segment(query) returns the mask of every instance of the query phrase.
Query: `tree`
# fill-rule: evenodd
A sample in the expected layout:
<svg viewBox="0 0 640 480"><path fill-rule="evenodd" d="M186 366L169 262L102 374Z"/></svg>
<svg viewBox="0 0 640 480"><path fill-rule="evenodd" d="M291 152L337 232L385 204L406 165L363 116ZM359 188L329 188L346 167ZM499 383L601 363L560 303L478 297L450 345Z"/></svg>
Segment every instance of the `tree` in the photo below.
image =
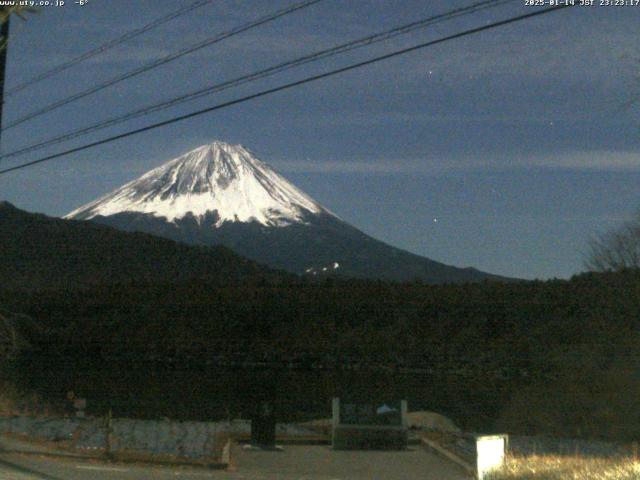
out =
<svg viewBox="0 0 640 480"><path fill-rule="evenodd" d="M25 13L33 13L37 11L34 8L25 6L4 6L0 8L0 25L6 24L11 16L16 15L25 21ZM5 30L0 37L0 50L4 50L6 48L8 41L8 36Z"/></svg>
<svg viewBox="0 0 640 480"><path fill-rule="evenodd" d="M625 223L620 227L614 230L601 235L589 242L589 249L585 261L585 266L592 271L619 271L629 269L640 269L640 209L633 219Z"/></svg>

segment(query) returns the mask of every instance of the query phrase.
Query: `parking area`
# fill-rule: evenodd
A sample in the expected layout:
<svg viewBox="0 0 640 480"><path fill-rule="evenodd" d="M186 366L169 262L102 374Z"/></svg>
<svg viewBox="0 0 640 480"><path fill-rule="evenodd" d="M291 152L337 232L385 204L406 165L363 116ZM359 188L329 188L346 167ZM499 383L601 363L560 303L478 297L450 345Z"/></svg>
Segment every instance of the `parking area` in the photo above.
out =
<svg viewBox="0 0 640 480"><path fill-rule="evenodd" d="M111 480L122 479L137 480L148 479L159 480L180 477L189 479L206 478L217 480L407 480L415 479L426 480L468 480L468 476L456 465L427 451L421 445L411 445L406 451L337 451L326 445L285 445L281 451L247 450L241 444L233 443L231 450L231 462L228 470L214 470L198 467L121 463L106 463L100 460L67 455L41 448L29 450L29 445L0 436L0 479L15 480Z"/></svg>

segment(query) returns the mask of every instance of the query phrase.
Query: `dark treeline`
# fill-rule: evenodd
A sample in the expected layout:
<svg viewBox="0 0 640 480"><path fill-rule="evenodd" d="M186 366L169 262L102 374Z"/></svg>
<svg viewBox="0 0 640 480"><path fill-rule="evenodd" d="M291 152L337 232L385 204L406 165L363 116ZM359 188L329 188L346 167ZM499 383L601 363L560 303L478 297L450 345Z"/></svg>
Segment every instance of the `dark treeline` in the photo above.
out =
<svg viewBox="0 0 640 480"><path fill-rule="evenodd" d="M123 360L147 361L159 366L174 363L198 365L232 362L262 362L283 363L302 368L380 368L422 372L451 395L449 412L468 428L494 428L514 432L555 434L628 440L640 436L640 415L634 407L640 391L640 273L632 271L613 274L584 274L567 281L468 284L439 286L331 279L316 284L284 279L276 287L262 280L227 287L201 281L116 285L69 290L32 291L0 290L0 303L10 310L31 315L42 328L33 334L40 358L67 358L101 360L103 370Z"/></svg>

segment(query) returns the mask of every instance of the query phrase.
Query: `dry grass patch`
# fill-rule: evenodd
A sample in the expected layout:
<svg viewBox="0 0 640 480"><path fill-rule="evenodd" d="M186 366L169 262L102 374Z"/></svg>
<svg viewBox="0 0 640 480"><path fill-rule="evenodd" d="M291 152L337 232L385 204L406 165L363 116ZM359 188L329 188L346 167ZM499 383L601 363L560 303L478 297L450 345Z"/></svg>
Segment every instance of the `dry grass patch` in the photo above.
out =
<svg viewBox="0 0 640 480"><path fill-rule="evenodd" d="M507 458L504 467L499 471L484 478L488 480L640 480L640 460L619 458L615 459L597 458L573 456L535 455L524 457L512 456Z"/></svg>

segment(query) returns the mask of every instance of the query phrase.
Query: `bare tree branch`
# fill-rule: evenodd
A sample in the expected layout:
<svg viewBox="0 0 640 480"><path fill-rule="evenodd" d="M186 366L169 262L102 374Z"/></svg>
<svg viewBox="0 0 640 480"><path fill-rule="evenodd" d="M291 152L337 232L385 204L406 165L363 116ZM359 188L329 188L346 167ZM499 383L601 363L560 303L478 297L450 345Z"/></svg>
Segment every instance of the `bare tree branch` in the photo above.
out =
<svg viewBox="0 0 640 480"><path fill-rule="evenodd" d="M628 269L640 269L640 212L639 210L631 221L625 223L619 228L615 230L601 235L593 239L589 243L589 248L584 263L586 268L591 271L618 271Z"/></svg>

